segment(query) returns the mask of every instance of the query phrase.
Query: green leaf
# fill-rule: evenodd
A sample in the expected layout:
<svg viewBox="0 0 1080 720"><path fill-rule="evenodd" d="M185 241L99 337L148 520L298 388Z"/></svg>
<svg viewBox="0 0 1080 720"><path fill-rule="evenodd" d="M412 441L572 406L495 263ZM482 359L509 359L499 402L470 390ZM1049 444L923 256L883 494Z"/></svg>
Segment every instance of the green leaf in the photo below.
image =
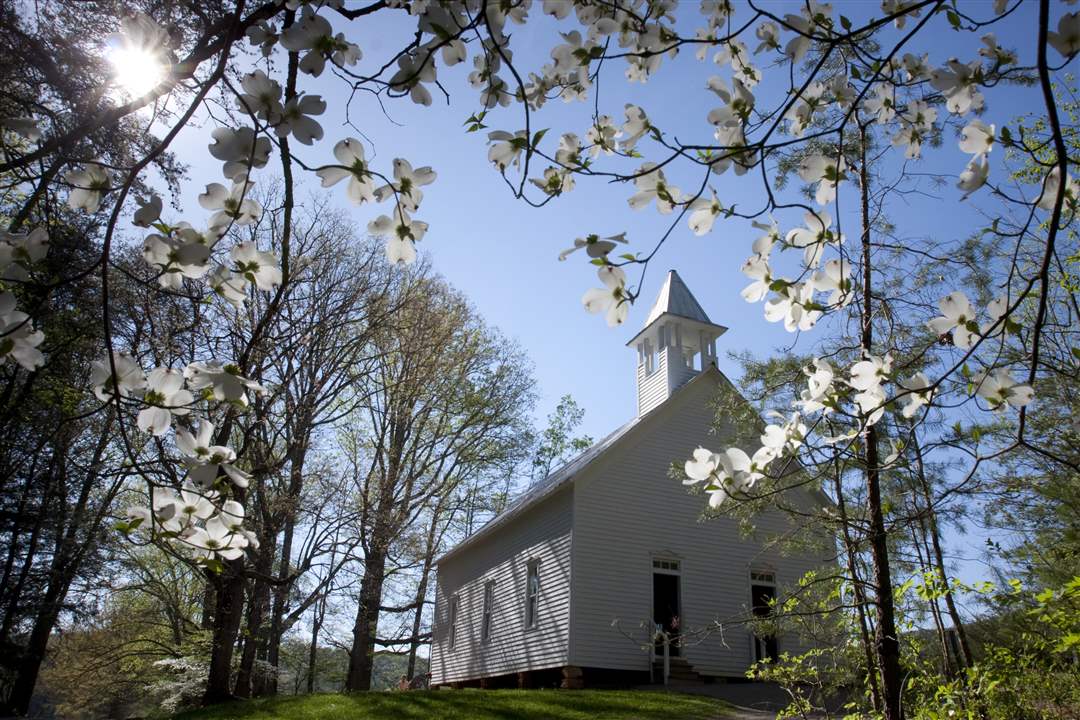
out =
<svg viewBox="0 0 1080 720"><path fill-rule="evenodd" d="M549 129L545 128L534 133L532 141L532 146L534 147L538 146L540 142L548 130Z"/></svg>
<svg viewBox="0 0 1080 720"><path fill-rule="evenodd" d="M954 29L959 29L961 25L961 19L959 15L953 10L950 9L946 11L947 20Z"/></svg>
<svg viewBox="0 0 1080 720"><path fill-rule="evenodd" d="M852 23L851 23L850 19L843 15L840 15L840 21L841 25L845 30L850 31L852 27Z"/></svg>

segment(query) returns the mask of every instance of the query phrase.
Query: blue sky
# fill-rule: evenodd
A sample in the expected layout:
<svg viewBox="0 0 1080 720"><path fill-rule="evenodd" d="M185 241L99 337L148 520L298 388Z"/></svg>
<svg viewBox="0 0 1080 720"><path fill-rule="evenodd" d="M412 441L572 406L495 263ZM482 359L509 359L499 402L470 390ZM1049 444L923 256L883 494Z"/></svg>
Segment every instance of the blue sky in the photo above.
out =
<svg viewBox="0 0 1080 720"><path fill-rule="evenodd" d="M518 341L533 362L540 398L536 414L540 423L562 395L570 394L587 410L583 431L598 439L635 414L634 352L623 344L639 330L667 270L675 267L713 321L730 328L718 343L722 371L736 379L741 372L725 353L748 350L760 356L787 349L796 338L763 319L760 305L747 305L738 294L747 281L738 270L756 233L745 221L719 221L711 234L695 238L682 220L642 281L642 300L632 309L627 326L610 331L601 317L585 314L579 299L597 281L581 253L560 264L557 253L585 233L613 234L626 231L632 250L647 251L673 220L650 209L634 212L626 204L631 187L580 178L574 191L537 210L517 201L488 161L485 132L466 134L462 123L478 108L477 94L466 83L471 61L453 68L440 68L440 78L451 97L449 105L436 90L432 107L420 107L405 99L386 101L386 116L372 96L357 94L350 115L372 144L366 146L374 165L388 174L393 157L405 157L415 166L432 165L439 175L416 216L432 225L422 245L437 270L471 299L490 323ZM720 103L703 88L710 74L730 79L730 69L695 60L692 52L682 52L645 85L626 83L620 66L609 67L600 89L600 110L622 123L624 103L633 102L645 108L652 122L683 140L708 142L712 136L704 115ZM895 210L905 234L959 240L973 228L974 202L959 203L961 193L949 184L936 192L946 199L946 206L915 199ZM378 66L411 35L409 18L365 18L351 24L349 34L364 52L361 72ZM511 26L516 63L523 70L538 69L559 39L555 31L577 27L570 20L560 24L541 16L536 2L528 27ZM314 164L330 162L332 143L357 131L344 126L345 92L342 83L328 74L314 83L304 77L307 92L321 92L331 105L322 119L327 139L314 150L300 148L300 155ZM180 136L179 154L192 168L182 203L190 208L205 182L220 181L220 166L204 151L209 128L196 128ZM951 55L972 60L979 45L977 34L951 32L942 16L933 20L931 33L913 47L939 66ZM586 134L593 104L586 105L551 101L533 120L533 128L551 128L546 141L553 147L561 131ZM1034 62L1035 7L1030 3L996 31L1001 44L1019 50L1022 64ZM723 203L745 209L761 206L760 176L737 177L730 173L711 181ZM986 121L1000 124L1039 102L1033 90L989 89ZM920 170L958 174L967 159L948 135L941 149L928 149ZM342 185L329 191L361 229L389 207L347 205ZM523 127L519 107L497 108L485 120L491 129L517 130ZM836 12L858 19L877 9L878 3L836 2ZM700 24L696 1L682 4L680 27L689 33ZM668 179L685 189L695 188L701 180L672 173ZM802 224L799 212L778 217L784 230ZM758 86L759 104L775 98L776 88ZM972 13L990 16L990 2L969 4ZM796 12L797 3L770 3L776 11ZM800 339L799 351L812 349L813 335ZM317 189L317 179L310 178L306 186ZM629 171L636 163L613 166ZM981 540L970 542L974 553Z"/></svg>

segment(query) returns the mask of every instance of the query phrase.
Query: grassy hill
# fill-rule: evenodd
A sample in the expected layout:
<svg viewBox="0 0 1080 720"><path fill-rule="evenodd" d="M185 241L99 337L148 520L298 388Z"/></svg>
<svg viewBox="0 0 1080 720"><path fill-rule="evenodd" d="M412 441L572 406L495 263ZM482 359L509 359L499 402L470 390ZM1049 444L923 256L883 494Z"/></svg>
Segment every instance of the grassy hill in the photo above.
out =
<svg viewBox="0 0 1080 720"><path fill-rule="evenodd" d="M636 691L478 690L442 691L372 692L349 695L321 694L238 702L176 715L176 720L309 720L328 718L339 720L670 720L706 720L726 717L725 704L718 700L676 693Z"/></svg>

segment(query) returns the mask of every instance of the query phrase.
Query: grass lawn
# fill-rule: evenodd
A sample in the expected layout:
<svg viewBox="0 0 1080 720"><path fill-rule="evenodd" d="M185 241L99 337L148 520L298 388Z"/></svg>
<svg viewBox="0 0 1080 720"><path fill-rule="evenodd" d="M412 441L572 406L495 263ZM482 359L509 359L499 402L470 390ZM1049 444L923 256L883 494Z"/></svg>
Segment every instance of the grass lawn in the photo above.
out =
<svg viewBox="0 0 1080 720"><path fill-rule="evenodd" d="M310 719L359 720L702 720L724 717L726 704L719 700L676 693L633 691L573 690L466 690L455 691L368 692L349 695L323 694L242 701L176 715L176 720L306 720Z"/></svg>

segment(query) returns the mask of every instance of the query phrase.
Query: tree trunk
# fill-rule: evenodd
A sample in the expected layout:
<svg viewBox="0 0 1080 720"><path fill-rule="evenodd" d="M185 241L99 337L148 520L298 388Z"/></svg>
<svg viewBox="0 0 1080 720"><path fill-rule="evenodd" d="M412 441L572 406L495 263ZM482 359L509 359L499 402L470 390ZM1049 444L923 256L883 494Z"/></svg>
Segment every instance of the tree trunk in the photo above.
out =
<svg viewBox="0 0 1080 720"><path fill-rule="evenodd" d="M362 581L356 619L353 631L354 639L350 654L348 671L344 689L349 692L370 690L374 659L375 646L383 586L385 578L386 552L381 546L373 544L372 549L365 558L365 571Z"/></svg>
<svg viewBox="0 0 1080 720"><path fill-rule="evenodd" d="M913 442L916 455L918 475L924 500L926 504L927 518L935 564L945 587L944 596L947 610L958 638L962 659L966 667L973 666L974 660L963 622L957 609L946 571L943 552L940 541L940 532L934 507L930 486L925 474L920 443L915 438Z"/></svg>
<svg viewBox="0 0 1080 720"><path fill-rule="evenodd" d="M236 639L243 615L244 580L240 572L244 560L240 560L229 562L226 571L227 575L217 579L215 595L210 665L205 692L202 701L203 706L233 699L230 687L232 657Z"/></svg>
<svg viewBox="0 0 1080 720"><path fill-rule="evenodd" d="M412 639L410 643L408 659L407 674L410 679L415 676L415 669L418 650L421 644L421 630L424 608L430 576L436 550L436 539L439 521L443 509L441 501L432 510L432 518L426 534L424 562L415 597L416 608L412 628Z"/></svg>
<svg viewBox="0 0 1080 720"><path fill-rule="evenodd" d="M870 425L866 430L864 456L869 524L869 540L873 570L875 617L875 649L881 675L884 720L901 720L902 679L900 669L900 652L895 619L895 612L887 534L881 497L880 478L880 461L876 426ZM866 160L866 135L865 126L860 125L860 169L862 232L861 244L863 269L861 346L864 353L873 353L871 235L869 205L869 183Z"/></svg>
<svg viewBox="0 0 1080 720"><path fill-rule="evenodd" d="M870 686L870 696L872 707L875 711L879 711L882 703L877 670L866 616L867 606L865 594L858 571L856 543L852 537L846 508L840 464L836 460L835 469L834 486L837 498L837 505L845 549L848 572L850 576L857 612L866 665L867 679Z"/></svg>
<svg viewBox="0 0 1080 720"><path fill-rule="evenodd" d="M7 702L0 704L0 717L27 715L41 666L46 654L48 642L59 615L61 604L67 589L67 584L54 583L49 585L31 631L28 643L18 662L18 667Z"/></svg>
<svg viewBox="0 0 1080 720"><path fill-rule="evenodd" d="M254 676L254 669L257 653L260 649L265 653L267 630L265 622L270 599L270 586L265 580L257 578L251 581L243 645L235 686L235 694L240 697L252 697L255 686L262 687L266 684ZM259 575L269 574L273 561L273 547L264 539L261 543L260 555L256 562L256 568Z"/></svg>
<svg viewBox="0 0 1080 720"><path fill-rule="evenodd" d="M307 677L307 692L310 694L315 692L315 683L318 643L318 638L325 612L325 595L316 605L313 609L313 615L311 639L309 651L309 663Z"/></svg>

